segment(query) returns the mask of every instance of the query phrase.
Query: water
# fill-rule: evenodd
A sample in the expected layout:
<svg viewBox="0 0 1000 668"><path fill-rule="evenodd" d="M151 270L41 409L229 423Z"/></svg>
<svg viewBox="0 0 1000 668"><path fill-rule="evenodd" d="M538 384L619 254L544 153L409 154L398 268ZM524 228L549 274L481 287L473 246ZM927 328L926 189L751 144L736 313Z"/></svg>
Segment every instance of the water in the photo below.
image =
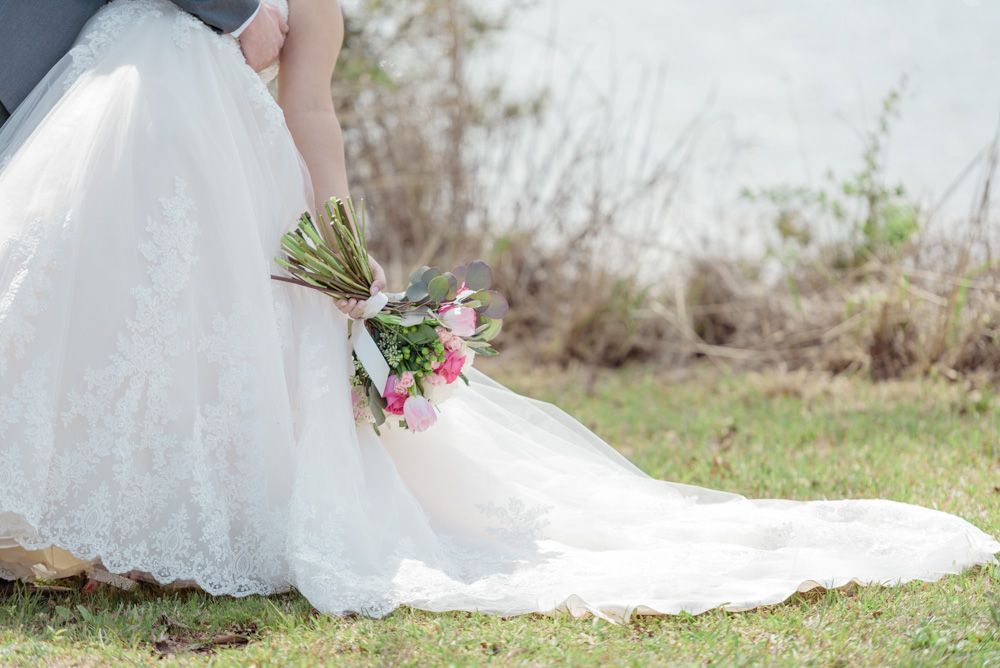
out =
<svg viewBox="0 0 1000 668"><path fill-rule="evenodd" d="M888 173L930 208L941 204L939 219L958 219L968 210L975 180L970 178L943 203L940 197L993 138L1000 116L1000 1L992 0L609 0L542 0L518 16L493 57L477 65L484 79L502 73L514 91L526 91L544 85L552 87L558 117L571 123L610 101L615 115L609 130L639 150L648 138L651 152L664 154L696 115L706 121L693 158L683 166L686 197L670 211L674 226L735 244L732 233L750 214L738 197L739 190L781 184L823 185L829 168L844 176L860 166L861 136L871 127L883 96L905 76L907 83L888 151ZM629 130L637 117L652 119L651 132ZM635 168L622 163L619 174L634 173Z"/></svg>

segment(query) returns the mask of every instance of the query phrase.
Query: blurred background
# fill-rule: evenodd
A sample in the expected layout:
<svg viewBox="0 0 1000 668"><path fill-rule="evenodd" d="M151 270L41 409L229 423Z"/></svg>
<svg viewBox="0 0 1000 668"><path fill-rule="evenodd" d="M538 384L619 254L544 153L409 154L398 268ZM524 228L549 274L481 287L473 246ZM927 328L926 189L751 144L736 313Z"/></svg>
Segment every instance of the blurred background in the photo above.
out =
<svg viewBox="0 0 1000 668"><path fill-rule="evenodd" d="M615 0L342 0L349 35L332 87L346 136L353 197L364 197L372 226L372 247L389 269L391 286L403 286L412 267L428 264L446 267L480 257L493 265L496 285L512 302L499 345L505 354L537 361L615 366L635 361L679 365L705 359L748 367L774 366L867 374L877 380L916 373L995 380L1000 374L1000 272L995 255L1000 227L990 209L1000 110L1000 4L982 0L847 0L831 3L790 0Z"/></svg>

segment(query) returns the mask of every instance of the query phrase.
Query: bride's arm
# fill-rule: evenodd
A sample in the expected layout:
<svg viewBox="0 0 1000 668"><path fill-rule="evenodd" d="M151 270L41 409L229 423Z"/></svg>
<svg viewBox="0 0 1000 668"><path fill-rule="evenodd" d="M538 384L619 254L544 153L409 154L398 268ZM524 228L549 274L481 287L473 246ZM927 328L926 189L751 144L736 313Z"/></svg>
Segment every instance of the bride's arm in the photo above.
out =
<svg viewBox="0 0 1000 668"><path fill-rule="evenodd" d="M290 0L289 32L281 55L282 64L279 76L279 102L294 140L308 167L311 176L317 206L332 197L345 198L349 195L344 154L343 136L330 94L330 82L343 40L345 26L337 0Z"/></svg>
<svg viewBox="0 0 1000 668"><path fill-rule="evenodd" d="M287 125L311 175L316 208L332 197L345 198L349 196L342 129L337 118L330 91L330 82L344 37L344 22L337 0L289 0L289 31L281 55L281 67L279 77L279 103L283 110ZM365 303L348 300L337 304L344 312L356 318L363 313ZM381 267L373 259L372 266L376 280L372 287L372 295L385 288L385 277Z"/></svg>

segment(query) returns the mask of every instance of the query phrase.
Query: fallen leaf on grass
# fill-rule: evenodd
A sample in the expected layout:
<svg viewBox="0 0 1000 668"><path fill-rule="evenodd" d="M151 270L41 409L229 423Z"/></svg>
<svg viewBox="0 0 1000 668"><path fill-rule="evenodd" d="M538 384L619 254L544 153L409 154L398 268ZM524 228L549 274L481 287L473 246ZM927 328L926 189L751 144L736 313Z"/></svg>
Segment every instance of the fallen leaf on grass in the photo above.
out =
<svg viewBox="0 0 1000 668"><path fill-rule="evenodd" d="M489 653L493 655L499 654L501 650L496 643L489 644L486 642L481 642L480 647Z"/></svg>
<svg viewBox="0 0 1000 668"><path fill-rule="evenodd" d="M717 455L713 456L712 469L713 474L721 473L723 471L732 471L732 466L728 461Z"/></svg>
<svg viewBox="0 0 1000 668"><path fill-rule="evenodd" d="M175 655L192 649L192 644L169 634L164 631L160 635L154 645L155 650L163 655Z"/></svg>
<svg viewBox="0 0 1000 668"><path fill-rule="evenodd" d="M211 643L217 645L226 645L245 644L249 643L249 638L245 636L230 633L228 634L223 634L212 637Z"/></svg>

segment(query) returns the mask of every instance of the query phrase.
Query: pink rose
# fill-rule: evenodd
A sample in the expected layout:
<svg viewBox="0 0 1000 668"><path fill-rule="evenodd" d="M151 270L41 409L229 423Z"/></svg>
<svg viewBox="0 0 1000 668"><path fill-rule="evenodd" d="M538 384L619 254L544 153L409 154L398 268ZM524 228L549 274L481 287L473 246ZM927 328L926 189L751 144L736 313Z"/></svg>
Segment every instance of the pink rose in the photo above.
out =
<svg viewBox="0 0 1000 668"><path fill-rule="evenodd" d="M406 395L402 395L394 393L391 393L385 397L387 404L385 411L388 413L399 416L404 414L405 403L409 397Z"/></svg>
<svg viewBox="0 0 1000 668"><path fill-rule="evenodd" d="M448 329L442 326L437 326L435 330L440 340L443 344L447 344L454 336Z"/></svg>
<svg viewBox="0 0 1000 668"><path fill-rule="evenodd" d="M422 396L411 396L406 400L403 411L404 417L409 428L415 432L421 432L426 430L436 422L437 418L435 411L428 400Z"/></svg>
<svg viewBox="0 0 1000 668"><path fill-rule="evenodd" d="M437 372L444 377L449 384L454 382L459 376L462 370L466 358L454 351L449 351L444 362L442 363Z"/></svg>
<svg viewBox="0 0 1000 668"><path fill-rule="evenodd" d="M409 394L408 390L414 385L414 376L412 372L406 371L401 376L397 377L392 386L394 394L407 395Z"/></svg>
<svg viewBox="0 0 1000 668"><path fill-rule="evenodd" d="M448 381L441 375L436 373L425 378L424 382L433 387L439 387L448 384Z"/></svg>
<svg viewBox="0 0 1000 668"><path fill-rule="evenodd" d="M387 400L386 412L395 415L403 415L404 411L404 405L409 395L405 389L401 392L396 392L397 383L400 382L397 376L394 374L389 376L383 396Z"/></svg>
<svg viewBox="0 0 1000 668"><path fill-rule="evenodd" d="M464 341L458 336L453 337L445 344L445 348L449 351L456 352L461 351L464 345Z"/></svg>
<svg viewBox="0 0 1000 668"><path fill-rule="evenodd" d="M440 312L440 317L443 324L451 331L453 335L465 338L473 336L476 328L476 313L473 309L465 307L453 307Z"/></svg>

